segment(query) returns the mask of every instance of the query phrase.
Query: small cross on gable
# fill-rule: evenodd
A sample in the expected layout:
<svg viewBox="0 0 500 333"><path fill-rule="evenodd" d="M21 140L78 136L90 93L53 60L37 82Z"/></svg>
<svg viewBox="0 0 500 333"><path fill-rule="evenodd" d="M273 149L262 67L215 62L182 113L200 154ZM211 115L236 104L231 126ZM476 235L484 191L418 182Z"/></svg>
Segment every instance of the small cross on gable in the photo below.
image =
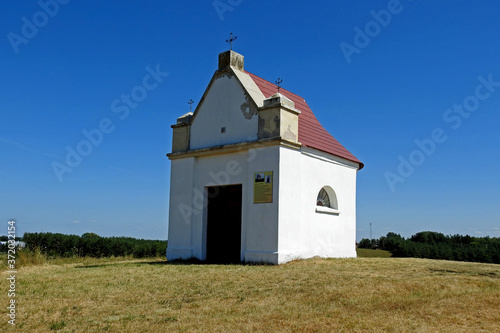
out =
<svg viewBox="0 0 500 333"><path fill-rule="evenodd" d="M278 78L275 82L278 92L278 94L281 87L281 83L284 81L280 78Z"/></svg>
<svg viewBox="0 0 500 333"><path fill-rule="evenodd" d="M232 32L231 32L229 37L230 38L225 41L230 44L230 48L232 51L233 45L233 40L234 42L237 38L237 36L234 36Z"/></svg>
<svg viewBox="0 0 500 333"><path fill-rule="evenodd" d="M192 105L194 102L191 98L190 101L188 103L190 106L190 112L192 112Z"/></svg>

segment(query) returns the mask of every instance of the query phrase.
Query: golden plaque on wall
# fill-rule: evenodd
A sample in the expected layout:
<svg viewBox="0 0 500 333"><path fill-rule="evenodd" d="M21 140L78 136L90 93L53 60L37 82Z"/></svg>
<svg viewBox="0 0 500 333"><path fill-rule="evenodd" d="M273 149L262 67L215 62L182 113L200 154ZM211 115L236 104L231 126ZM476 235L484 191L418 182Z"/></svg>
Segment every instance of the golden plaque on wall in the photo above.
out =
<svg viewBox="0 0 500 333"><path fill-rule="evenodd" d="M272 203L273 191L273 171L267 171L263 172L254 172L254 203Z"/></svg>

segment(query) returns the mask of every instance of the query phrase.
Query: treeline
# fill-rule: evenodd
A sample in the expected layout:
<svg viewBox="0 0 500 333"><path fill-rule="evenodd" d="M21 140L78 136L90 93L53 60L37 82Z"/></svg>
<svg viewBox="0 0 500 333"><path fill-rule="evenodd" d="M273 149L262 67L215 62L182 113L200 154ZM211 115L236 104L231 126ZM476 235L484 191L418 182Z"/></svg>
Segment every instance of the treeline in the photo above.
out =
<svg viewBox="0 0 500 333"><path fill-rule="evenodd" d="M461 236L463 235L454 235L446 236L441 233L425 231L416 234L407 239L397 234L391 232L377 239L362 239L357 247L364 248L380 249L390 251L394 257L410 257L474 262L491 263L500 264L500 238Z"/></svg>
<svg viewBox="0 0 500 333"><path fill-rule="evenodd" d="M167 241L138 239L127 237L102 237L94 233L86 233L81 236L75 235L68 235L57 233L24 233L23 240L27 245L28 250L33 250L38 249L43 253L49 256L56 257L74 257L72 256L86 257L133 256L139 258L148 257L165 256L166 253Z"/></svg>
<svg viewBox="0 0 500 333"><path fill-rule="evenodd" d="M9 239L10 238L6 235L1 235L0 237L0 241L8 241ZM16 236L16 240L21 241L22 239L23 238L17 237Z"/></svg>

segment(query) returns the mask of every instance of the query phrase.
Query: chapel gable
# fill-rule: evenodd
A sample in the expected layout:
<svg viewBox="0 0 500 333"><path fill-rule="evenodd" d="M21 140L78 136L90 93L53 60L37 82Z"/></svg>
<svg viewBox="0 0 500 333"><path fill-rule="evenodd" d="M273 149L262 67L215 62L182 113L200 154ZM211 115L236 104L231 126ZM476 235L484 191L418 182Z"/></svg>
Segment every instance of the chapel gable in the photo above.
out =
<svg viewBox="0 0 500 333"><path fill-rule="evenodd" d="M247 73L243 71L244 61L243 57L232 50L219 54L219 65L193 114L189 114L179 118L177 124L172 126L174 130L174 151L190 150L258 140L258 109L264 98ZM260 103L255 101L255 98L262 101ZM253 83L254 88L248 82Z"/></svg>

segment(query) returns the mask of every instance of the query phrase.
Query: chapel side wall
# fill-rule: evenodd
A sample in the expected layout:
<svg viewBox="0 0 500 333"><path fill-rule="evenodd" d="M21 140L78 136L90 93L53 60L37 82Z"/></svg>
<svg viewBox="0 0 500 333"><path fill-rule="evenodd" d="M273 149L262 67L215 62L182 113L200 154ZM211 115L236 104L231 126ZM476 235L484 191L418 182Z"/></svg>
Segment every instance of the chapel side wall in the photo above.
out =
<svg viewBox="0 0 500 333"><path fill-rule="evenodd" d="M191 240L191 222L193 207L192 195L193 183L193 175L195 158L189 158L177 159L171 161L170 196L169 203L169 218L167 260L184 259L188 259L193 257L193 250Z"/></svg>
<svg viewBox="0 0 500 333"><path fill-rule="evenodd" d="M325 257L355 257L356 217L356 167L348 162L344 163L341 159L318 152L318 157L312 157L314 151L309 149L306 155L303 149L302 153L292 154L286 151L282 156L282 163L281 168L283 173L287 170L287 174L282 174L282 183L288 178L288 184L295 188L282 185L280 196L280 228L279 247L283 257L292 256L293 249L299 249L296 258L308 258L316 256ZM316 201L318 193L325 186L330 186L335 191L338 201L340 215L333 215L316 212ZM296 192L296 196L289 194ZM300 206L300 213L296 210Z"/></svg>
<svg viewBox="0 0 500 333"><path fill-rule="evenodd" d="M306 171L302 180L304 216L302 229L304 233L303 247L306 257L316 256L327 257L356 257L355 243L356 239L356 186L357 164L344 162L338 158L327 158L320 152L317 154L302 154L302 168ZM316 201L318 193L323 186L329 186L335 191L338 202L339 215L334 215L316 212Z"/></svg>

